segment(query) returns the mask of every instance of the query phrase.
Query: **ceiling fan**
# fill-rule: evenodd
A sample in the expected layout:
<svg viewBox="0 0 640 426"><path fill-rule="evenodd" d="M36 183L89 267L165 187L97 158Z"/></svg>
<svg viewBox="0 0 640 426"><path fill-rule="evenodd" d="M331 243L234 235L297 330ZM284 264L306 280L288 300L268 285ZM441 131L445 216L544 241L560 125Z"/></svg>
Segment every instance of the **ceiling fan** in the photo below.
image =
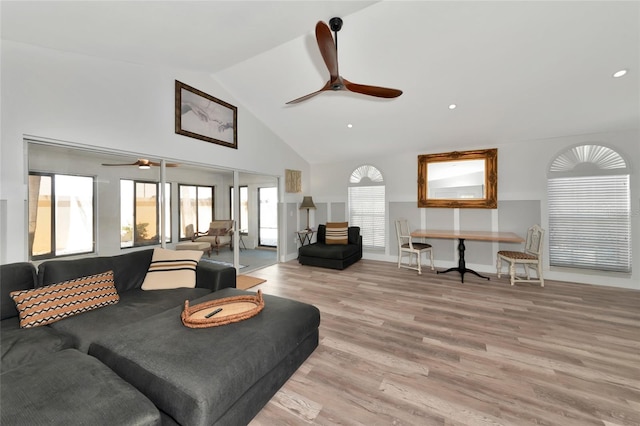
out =
<svg viewBox="0 0 640 426"><path fill-rule="evenodd" d="M338 42L337 33L342 28L343 20L338 17L334 17L329 21L330 29L325 22L319 21L316 25L316 37L319 49L330 74L329 81L319 90L288 102L285 104L294 104L308 99L324 91L348 91L383 98L394 98L400 96L403 92L400 90L382 87L356 84L345 79L339 75L338 68L337 48ZM335 35L335 44L330 31L333 30Z"/></svg>
<svg viewBox="0 0 640 426"><path fill-rule="evenodd" d="M114 164L110 164L102 163L103 166L136 166L141 169L148 169L152 166L160 166L161 163L151 161L147 159L138 159L135 163ZM165 163L165 167L177 167L179 164L171 163Z"/></svg>

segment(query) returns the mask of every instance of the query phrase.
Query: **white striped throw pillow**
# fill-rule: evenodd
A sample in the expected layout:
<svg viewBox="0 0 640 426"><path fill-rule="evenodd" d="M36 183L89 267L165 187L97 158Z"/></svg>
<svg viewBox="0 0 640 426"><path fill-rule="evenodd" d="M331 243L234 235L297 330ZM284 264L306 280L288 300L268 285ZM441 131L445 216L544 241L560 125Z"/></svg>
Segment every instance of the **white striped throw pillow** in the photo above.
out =
<svg viewBox="0 0 640 426"><path fill-rule="evenodd" d="M156 290L182 288L194 288L196 284L196 267L203 253L201 250L182 250L178 251L159 248L155 248L150 265L141 288L144 290Z"/></svg>

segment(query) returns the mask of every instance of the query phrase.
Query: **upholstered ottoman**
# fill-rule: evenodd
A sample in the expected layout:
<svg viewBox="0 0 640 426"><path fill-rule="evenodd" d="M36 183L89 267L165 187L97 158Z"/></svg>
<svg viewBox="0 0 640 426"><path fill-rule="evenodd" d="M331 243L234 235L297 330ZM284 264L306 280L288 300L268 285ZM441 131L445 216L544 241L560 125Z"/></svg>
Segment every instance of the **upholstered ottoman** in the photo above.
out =
<svg viewBox="0 0 640 426"><path fill-rule="evenodd" d="M191 426L204 425L241 425L249 422L314 350L318 344L319 311L315 306L274 296L264 295L265 307L258 315L240 322L216 327L196 329L185 327L180 320L181 306L122 328L116 333L102 337L91 345L89 353L99 359L146 395L162 412L164 422ZM191 306L212 299L253 293L227 288L190 302Z"/></svg>
<svg viewBox="0 0 640 426"><path fill-rule="evenodd" d="M67 349L51 355L47 358L28 363L0 375L1 411L0 423L4 426L45 425L58 425L62 426L79 425L159 425L161 421L160 413L152 403L131 385L122 380L118 375L96 359L73 349Z"/></svg>
<svg viewBox="0 0 640 426"><path fill-rule="evenodd" d="M212 250L211 244L207 242L183 242L176 244L176 250L201 250L206 253L209 258Z"/></svg>

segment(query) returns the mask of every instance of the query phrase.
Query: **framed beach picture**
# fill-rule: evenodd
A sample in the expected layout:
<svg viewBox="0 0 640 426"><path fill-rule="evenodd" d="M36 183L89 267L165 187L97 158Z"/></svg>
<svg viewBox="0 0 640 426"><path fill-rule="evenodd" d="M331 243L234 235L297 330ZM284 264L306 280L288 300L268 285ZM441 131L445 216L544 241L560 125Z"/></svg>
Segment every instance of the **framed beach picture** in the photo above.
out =
<svg viewBox="0 0 640 426"><path fill-rule="evenodd" d="M175 85L175 132L182 135L237 149L237 107L230 104L176 80Z"/></svg>

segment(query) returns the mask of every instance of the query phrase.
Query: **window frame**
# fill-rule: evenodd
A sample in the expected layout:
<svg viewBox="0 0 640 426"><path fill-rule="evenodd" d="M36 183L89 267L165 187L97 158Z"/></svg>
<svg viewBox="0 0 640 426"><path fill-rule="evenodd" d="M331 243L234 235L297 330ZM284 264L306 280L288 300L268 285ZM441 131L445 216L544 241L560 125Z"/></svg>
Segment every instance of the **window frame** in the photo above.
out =
<svg viewBox="0 0 640 426"><path fill-rule="evenodd" d="M97 181L96 176L77 174L73 174L48 172L28 171L28 177L35 176L45 176L51 178L51 192L50 237L50 250L47 254L33 255L33 242L29 241L28 248L28 256L31 261L37 261L97 253L96 252L97 243L96 242L98 225L97 220ZM92 203L92 236L91 249L72 253L56 254L57 238L57 234L56 224L57 220L56 183L56 176L77 177L91 179L92 195L91 193ZM31 205L28 205L28 215L31 210ZM38 204L39 196L35 203ZM29 193L29 184L27 190Z"/></svg>
<svg viewBox="0 0 640 426"><path fill-rule="evenodd" d="M248 223L246 225L242 220L242 209L241 205L242 201L242 189L246 189L247 209L247 215L246 220L248 222L249 210L248 206L249 198L249 194L248 185L238 185L240 197L239 196L240 206L239 213L239 218L236 222L238 225L238 231L248 231ZM234 213L233 204L235 201L233 196L234 192L234 186L230 186L229 195L229 199L230 213L229 217L233 220L235 220Z"/></svg>
<svg viewBox="0 0 640 426"><path fill-rule="evenodd" d="M211 221L216 220L215 214L216 186L214 185L202 185L178 183L178 226L180 227L178 235L178 240L181 241L189 240L189 237L183 235L184 230L186 225L183 227L182 197L182 193L181 189L184 187L191 187L195 189L196 196L195 201L196 206L195 213L196 215L194 227L194 232L205 232L209 229L204 230L200 230L198 226L199 221L198 196L198 188L202 188L211 189Z"/></svg>
<svg viewBox="0 0 640 426"><path fill-rule="evenodd" d="M120 241L120 249L127 249L154 246L162 244L161 238L162 234L161 229L162 223L161 216L166 209L169 213L168 221L164 225L171 231L172 215L172 207L171 182L164 182L165 187L166 185L165 195L168 200L163 200L161 196L162 186L163 183L155 180L148 180L124 178L119 179L120 185L120 230L122 230L122 181L128 181L133 183L133 237L133 244L130 246L122 246L122 238ZM156 230L157 240L149 242L145 244L136 243L137 212L136 193L137 195L137 184L155 184L156 188L156 220L157 228ZM165 236L165 243L172 243L172 232Z"/></svg>

